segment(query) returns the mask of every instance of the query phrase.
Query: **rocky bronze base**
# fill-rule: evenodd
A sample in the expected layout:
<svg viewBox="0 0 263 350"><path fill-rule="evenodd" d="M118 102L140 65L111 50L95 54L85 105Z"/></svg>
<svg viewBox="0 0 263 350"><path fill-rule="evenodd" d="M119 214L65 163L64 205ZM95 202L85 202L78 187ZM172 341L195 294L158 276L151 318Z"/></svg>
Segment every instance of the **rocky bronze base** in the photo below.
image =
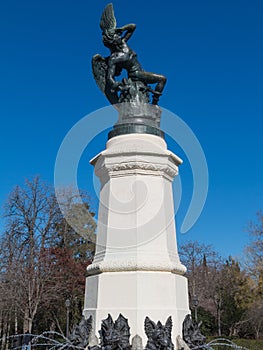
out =
<svg viewBox="0 0 263 350"><path fill-rule="evenodd" d="M150 134L158 136L164 138L164 134L162 130L160 130L160 118L162 112L160 106L139 102L141 101L135 101L131 102L125 102L117 104L115 106L119 113L118 120L114 126L112 131L110 131L108 135L108 139L109 139L115 136L134 133L145 134Z"/></svg>

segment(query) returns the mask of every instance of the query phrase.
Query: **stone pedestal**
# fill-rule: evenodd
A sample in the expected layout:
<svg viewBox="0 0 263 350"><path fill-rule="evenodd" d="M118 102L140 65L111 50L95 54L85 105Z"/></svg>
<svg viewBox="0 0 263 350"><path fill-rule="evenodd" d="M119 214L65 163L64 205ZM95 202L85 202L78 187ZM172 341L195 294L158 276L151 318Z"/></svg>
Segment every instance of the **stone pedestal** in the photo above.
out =
<svg viewBox="0 0 263 350"><path fill-rule="evenodd" d="M177 335L182 335L182 324L185 317L189 312L187 280L184 276L185 268L180 262L177 251L172 186L173 179L178 173L178 166L182 163L181 159L167 149L165 141L161 137L148 134L128 134L111 138L107 143L106 149L90 161L95 167L95 172L101 182L100 202L96 251L94 261L87 269L87 273L84 312L85 317L93 316L95 333L100 329L102 319L107 318L109 312L114 320L121 314L128 319L132 338L137 334L142 337L144 347L146 343L146 336L144 332L144 322L146 315L156 322L160 320L163 324L171 314L173 323L172 339L175 345Z"/></svg>

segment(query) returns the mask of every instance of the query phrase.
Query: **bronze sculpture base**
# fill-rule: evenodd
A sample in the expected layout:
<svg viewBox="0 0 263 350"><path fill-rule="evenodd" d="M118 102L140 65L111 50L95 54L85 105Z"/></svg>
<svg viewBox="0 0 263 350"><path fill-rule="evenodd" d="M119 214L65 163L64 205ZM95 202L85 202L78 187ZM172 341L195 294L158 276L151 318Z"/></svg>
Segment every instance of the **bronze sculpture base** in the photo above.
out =
<svg viewBox="0 0 263 350"><path fill-rule="evenodd" d="M164 132L160 129L156 127L148 125L136 123L125 123L123 124L118 124L114 125L113 130L111 130L108 134L108 139L110 139L113 137L121 135L135 133L146 134L150 134L158 136L163 138L164 140Z"/></svg>

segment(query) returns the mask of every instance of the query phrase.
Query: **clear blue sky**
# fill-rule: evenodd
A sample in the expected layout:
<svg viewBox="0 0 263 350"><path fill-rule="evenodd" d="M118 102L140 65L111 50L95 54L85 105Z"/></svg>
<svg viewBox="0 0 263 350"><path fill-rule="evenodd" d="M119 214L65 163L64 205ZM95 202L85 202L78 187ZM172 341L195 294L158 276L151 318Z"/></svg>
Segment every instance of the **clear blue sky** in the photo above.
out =
<svg viewBox="0 0 263 350"><path fill-rule="evenodd" d="M130 1L117 0L113 2L119 26L130 22L137 23L137 29L129 43L139 56L141 62L146 70L162 73L169 78L160 104L180 116L198 137L206 156L210 179L208 197L203 213L193 228L185 235L178 233L178 241L195 240L212 245L223 255L242 256L242 250L248 239L246 225L262 207L263 191L262 178L263 168L262 155L263 139L262 135L263 97L263 4L261 0L181 1L174 0ZM93 80L90 61L93 54L100 53L105 56L109 53L102 45L99 24L100 15L108 1L60 0L51 1L14 0L0 2L0 41L1 45L0 68L1 161L0 184L0 204L16 184L22 184L25 178L39 174L52 184L56 155L63 138L71 127L84 116L108 104ZM92 179L92 170L87 161L105 147L106 133L94 141L82 159L79 169L79 180L81 187L87 188L96 202ZM191 196L191 171L186 161L180 170L183 184L183 201L177 217L178 226L182 221ZM173 151L183 158L185 154L175 147Z"/></svg>

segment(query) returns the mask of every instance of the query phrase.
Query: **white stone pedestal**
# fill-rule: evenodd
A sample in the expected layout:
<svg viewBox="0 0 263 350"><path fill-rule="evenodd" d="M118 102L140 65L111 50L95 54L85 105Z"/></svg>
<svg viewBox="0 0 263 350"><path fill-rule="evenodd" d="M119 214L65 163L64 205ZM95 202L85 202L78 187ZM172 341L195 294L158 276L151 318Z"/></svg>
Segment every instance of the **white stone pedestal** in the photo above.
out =
<svg viewBox="0 0 263 350"><path fill-rule="evenodd" d="M178 166L182 163L181 159L168 150L165 141L160 137L147 134L128 134L114 137L107 142L107 149L90 161L95 167L95 174L100 178L101 186L97 241L95 258L93 262L87 269L88 276L86 282L84 313L85 317L93 316L95 331L96 335L101 326L101 321L110 313L114 320L121 314L128 319L131 333L131 338L137 334L142 337L144 347L147 339L144 330L144 321L146 316L150 317L154 322L160 321L164 324L171 314L173 322L172 338L175 345L177 335L182 335L182 324L185 317L189 312L187 280L184 276L185 268L180 262L177 251L172 186L173 179L178 173Z"/></svg>

